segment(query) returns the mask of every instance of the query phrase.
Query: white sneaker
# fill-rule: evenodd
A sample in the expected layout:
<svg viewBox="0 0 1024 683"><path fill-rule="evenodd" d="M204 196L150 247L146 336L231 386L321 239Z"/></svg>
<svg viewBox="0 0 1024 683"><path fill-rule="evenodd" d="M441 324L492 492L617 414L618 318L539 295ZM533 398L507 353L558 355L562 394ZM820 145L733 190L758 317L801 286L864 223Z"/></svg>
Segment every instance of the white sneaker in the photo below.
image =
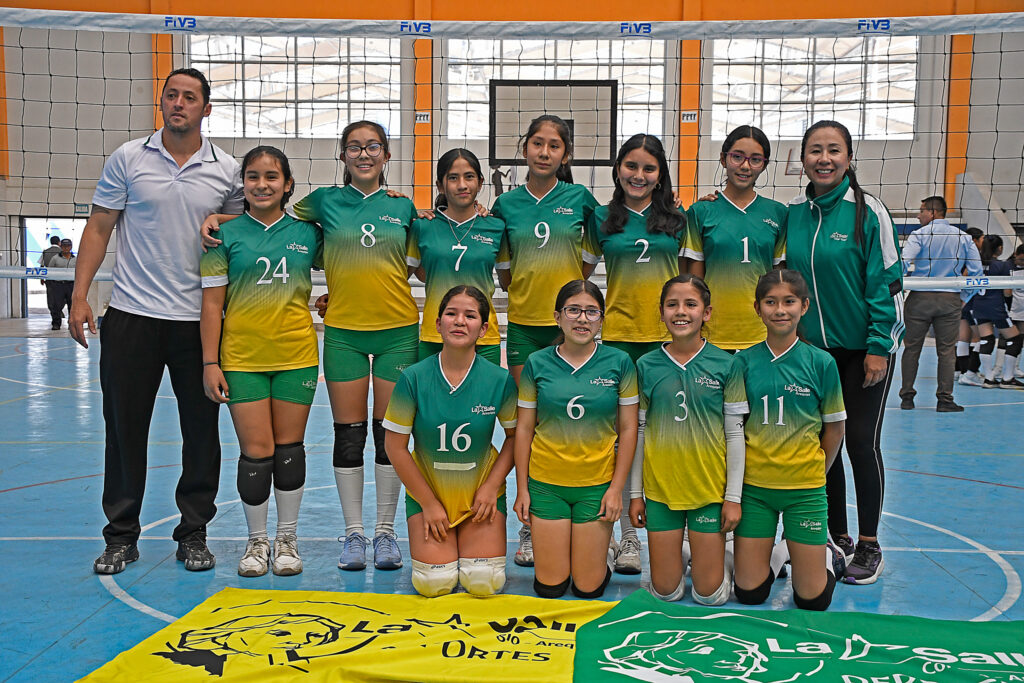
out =
<svg viewBox="0 0 1024 683"><path fill-rule="evenodd" d="M1020 368L1018 368L1014 370L1014 377L1017 378L1024 378L1024 369Z"/></svg>
<svg viewBox="0 0 1024 683"><path fill-rule="evenodd" d="M958 381L960 385L981 387L985 385L982 378L978 373L972 371L967 372L962 374Z"/></svg>
<svg viewBox="0 0 1024 683"><path fill-rule="evenodd" d="M630 530L623 534L614 558L614 571L621 574L634 575L641 573L641 560L642 544L635 530Z"/></svg>
<svg viewBox="0 0 1024 683"><path fill-rule="evenodd" d="M297 551L297 538L293 535L278 536L275 540L273 550L273 574L281 576L288 576L300 574L303 569L302 561Z"/></svg>
<svg viewBox="0 0 1024 683"><path fill-rule="evenodd" d="M240 576L247 577L253 577L262 576L267 573L270 553L270 545L269 540L265 537L250 540L247 544L245 552L239 563L237 572Z"/></svg>
<svg viewBox="0 0 1024 683"><path fill-rule="evenodd" d="M519 532L520 543L514 557L515 564L526 567L530 567L534 566L534 556L532 544L532 539L530 527L524 525Z"/></svg>

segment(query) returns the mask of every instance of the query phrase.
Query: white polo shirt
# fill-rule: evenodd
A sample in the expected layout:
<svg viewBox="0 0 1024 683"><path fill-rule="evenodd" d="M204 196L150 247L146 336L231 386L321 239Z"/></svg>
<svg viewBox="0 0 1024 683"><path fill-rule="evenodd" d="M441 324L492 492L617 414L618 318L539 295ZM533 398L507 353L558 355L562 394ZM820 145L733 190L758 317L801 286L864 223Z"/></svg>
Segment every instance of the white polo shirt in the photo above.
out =
<svg viewBox="0 0 1024 683"><path fill-rule="evenodd" d="M111 306L125 312L162 319L196 321L200 318L201 299L199 226L206 217L215 213L240 214L244 207L239 163L204 137L200 148L181 168L163 146L161 128L148 137L132 140L119 147L106 161L93 198L93 203L106 208L120 210Z"/></svg>

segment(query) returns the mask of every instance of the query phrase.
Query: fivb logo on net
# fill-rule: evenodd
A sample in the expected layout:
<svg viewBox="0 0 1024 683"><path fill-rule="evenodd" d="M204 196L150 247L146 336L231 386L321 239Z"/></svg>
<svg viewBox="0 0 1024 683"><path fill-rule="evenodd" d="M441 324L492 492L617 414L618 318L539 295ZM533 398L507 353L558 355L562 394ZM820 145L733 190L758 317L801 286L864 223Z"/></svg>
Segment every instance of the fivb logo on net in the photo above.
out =
<svg viewBox="0 0 1024 683"><path fill-rule="evenodd" d="M619 22L619 33L626 35L652 35L652 23L648 22Z"/></svg>
<svg viewBox="0 0 1024 683"><path fill-rule="evenodd" d="M857 25L858 33L863 34L887 34L891 32L892 28L892 20L888 18L880 18L876 19L859 19Z"/></svg>
<svg viewBox="0 0 1024 683"><path fill-rule="evenodd" d="M420 22L414 21L401 21L400 23L399 32L406 34L420 34L422 35L431 33L431 22L427 21Z"/></svg>
<svg viewBox="0 0 1024 683"><path fill-rule="evenodd" d="M197 32L197 19L193 16L164 16L164 27L175 32Z"/></svg>

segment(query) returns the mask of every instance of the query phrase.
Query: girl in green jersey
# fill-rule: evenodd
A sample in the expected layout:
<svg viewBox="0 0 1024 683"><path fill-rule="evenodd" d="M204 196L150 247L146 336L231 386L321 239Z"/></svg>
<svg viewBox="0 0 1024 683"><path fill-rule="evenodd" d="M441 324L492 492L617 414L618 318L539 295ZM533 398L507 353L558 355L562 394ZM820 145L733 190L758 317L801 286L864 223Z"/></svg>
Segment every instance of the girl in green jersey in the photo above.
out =
<svg viewBox="0 0 1024 683"><path fill-rule="evenodd" d="M200 326L203 349L205 394L213 401L228 404L240 446L237 483L250 537L237 571L242 576L263 576L271 564L275 575L295 575L303 570L296 543L297 519L305 481L304 433L318 378L317 339L307 307L311 290L310 269L321 262L322 238L314 225L287 216L283 211L294 185L288 161L280 149L259 146L246 155L241 165L246 213L223 227L223 244L205 253L201 261L203 292ZM272 555L266 527L269 500L272 483L277 506L278 526Z"/></svg>

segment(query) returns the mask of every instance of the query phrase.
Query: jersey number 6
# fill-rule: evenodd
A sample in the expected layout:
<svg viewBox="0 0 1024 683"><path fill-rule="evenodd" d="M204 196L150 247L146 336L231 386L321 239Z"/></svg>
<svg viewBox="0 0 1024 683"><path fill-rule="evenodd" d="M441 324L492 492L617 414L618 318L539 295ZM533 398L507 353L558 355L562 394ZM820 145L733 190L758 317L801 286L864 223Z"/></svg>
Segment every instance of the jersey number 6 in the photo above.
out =
<svg viewBox="0 0 1024 683"><path fill-rule="evenodd" d="M576 395L567 404L566 409L569 417L574 420L579 420L585 415L585 407L581 404L577 403L578 400L583 398L584 395Z"/></svg>

